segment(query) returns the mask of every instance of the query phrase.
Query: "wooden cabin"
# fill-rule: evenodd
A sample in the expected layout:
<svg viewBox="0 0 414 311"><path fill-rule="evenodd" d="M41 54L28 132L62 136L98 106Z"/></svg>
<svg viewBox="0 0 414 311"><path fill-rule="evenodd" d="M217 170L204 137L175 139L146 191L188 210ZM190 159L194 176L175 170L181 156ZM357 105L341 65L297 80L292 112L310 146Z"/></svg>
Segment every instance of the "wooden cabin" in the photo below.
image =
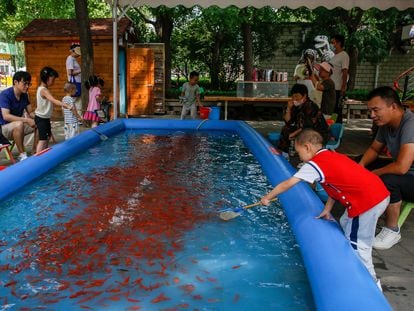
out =
<svg viewBox="0 0 414 311"><path fill-rule="evenodd" d="M151 114L155 112L161 112L164 108L164 99L159 99L164 93L164 73L157 75L155 70L157 61L162 63L158 68L163 66L163 53L164 49L162 44L148 45L133 45L136 40L131 23L128 19L124 18L118 23L119 79L119 112L123 114L134 115ZM36 88L39 84L40 70L45 66L49 66L58 71L59 76L51 90L55 98L60 99L64 96L63 86L66 81L66 58L70 55L69 48L72 42L79 42L78 27L76 20L72 19L35 19L21 31L15 40L24 41L26 64L27 71L31 73L33 86L29 90L30 97L35 105ZM112 19L91 19L91 30L94 52L94 73L103 78L105 82L103 94L111 100L113 91L113 42ZM55 109L54 118L60 118L62 115L59 109ZM153 86L162 87L162 93ZM79 63L83 60L80 56ZM162 78L162 84L158 83ZM85 109L88 103L84 103Z"/></svg>

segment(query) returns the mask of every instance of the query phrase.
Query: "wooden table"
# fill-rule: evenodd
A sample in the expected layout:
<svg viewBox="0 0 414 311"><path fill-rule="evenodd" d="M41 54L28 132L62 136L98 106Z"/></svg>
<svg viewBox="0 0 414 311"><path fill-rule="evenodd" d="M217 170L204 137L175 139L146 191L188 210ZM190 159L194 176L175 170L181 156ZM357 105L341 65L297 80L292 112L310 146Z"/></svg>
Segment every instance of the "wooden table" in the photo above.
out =
<svg viewBox="0 0 414 311"><path fill-rule="evenodd" d="M347 108L347 119L346 123L348 124L350 119L351 114L351 110L357 109L361 109L363 110L367 109L367 104L364 102L357 100L349 99L345 101L344 100L343 106L344 104L344 108Z"/></svg>
<svg viewBox="0 0 414 311"><path fill-rule="evenodd" d="M227 120L228 108L228 103L231 102L252 103L283 103L287 104L287 102L292 99L290 97L276 98L269 98L247 97L242 97L222 96L205 96L203 100L204 101L209 102L207 101L216 102L224 102L224 119Z"/></svg>

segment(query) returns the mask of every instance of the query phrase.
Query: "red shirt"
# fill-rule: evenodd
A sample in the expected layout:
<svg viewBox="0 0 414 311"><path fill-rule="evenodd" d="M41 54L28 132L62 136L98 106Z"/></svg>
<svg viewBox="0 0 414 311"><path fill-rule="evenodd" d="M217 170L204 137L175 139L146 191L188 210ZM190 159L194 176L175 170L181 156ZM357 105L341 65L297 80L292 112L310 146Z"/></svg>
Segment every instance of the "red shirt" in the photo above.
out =
<svg viewBox="0 0 414 311"><path fill-rule="evenodd" d="M380 178L376 175L352 160L346 156L329 150L323 149L314 156L307 164L311 165L318 173L320 177L320 183L331 198L340 202L348 211L349 217L355 217L363 213L372 208L387 198L390 194Z"/></svg>

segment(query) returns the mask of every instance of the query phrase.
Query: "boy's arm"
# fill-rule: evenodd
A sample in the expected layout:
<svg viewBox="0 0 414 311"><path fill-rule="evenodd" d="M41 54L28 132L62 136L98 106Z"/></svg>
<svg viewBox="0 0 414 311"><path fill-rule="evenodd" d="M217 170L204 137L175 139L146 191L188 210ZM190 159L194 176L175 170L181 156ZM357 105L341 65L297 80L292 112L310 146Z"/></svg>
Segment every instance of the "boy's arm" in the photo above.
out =
<svg viewBox="0 0 414 311"><path fill-rule="evenodd" d="M330 213L334 205L335 201L335 200L330 197L328 197L328 199L326 203L325 202L325 206L324 210L315 218L321 219L320 218L328 219L326 220L332 220Z"/></svg>
<svg viewBox="0 0 414 311"><path fill-rule="evenodd" d="M302 180L294 176L293 176L288 179L280 183L270 192L261 199L261 203L266 206L269 205L271 199L286 191L301 181Z"/></svg>
<svg viewBox="0 0 414 311"><path fill-rule="evenodd" d="M198 92L196 96L196 101L198 105L198 106L202 106L200 98L200 94Z"/></svg>
<svg viewBox="0 0 414 311"><path fill-rule="evenodd" d="M72 105L71 109L70 109L73 114L75 115L78 120L83 121L83 120L82 116L78 115L80 114L78 113L76 108L75 105Z"/></svg>

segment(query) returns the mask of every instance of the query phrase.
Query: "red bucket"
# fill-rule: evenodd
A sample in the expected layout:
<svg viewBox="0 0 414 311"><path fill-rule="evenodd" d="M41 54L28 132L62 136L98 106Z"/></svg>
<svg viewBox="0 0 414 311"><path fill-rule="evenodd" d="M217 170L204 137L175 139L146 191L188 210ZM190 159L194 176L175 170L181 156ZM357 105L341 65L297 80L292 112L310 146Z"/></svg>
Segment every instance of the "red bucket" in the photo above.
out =
<svg viewBox="0 0 414 311"><path fill-rule="evenodd" d="M203 119L208 119L210 111L211 111L211 108L207 107L200 107L199 110L200 118Z"/></svg>
<svg viewBox="0 0 414 311"><path fill-rule="evenodd" d="M328 125L329 126L330 126L335 123L335 121L331 119L330 119L326 120L326 121Z"/></svg>

